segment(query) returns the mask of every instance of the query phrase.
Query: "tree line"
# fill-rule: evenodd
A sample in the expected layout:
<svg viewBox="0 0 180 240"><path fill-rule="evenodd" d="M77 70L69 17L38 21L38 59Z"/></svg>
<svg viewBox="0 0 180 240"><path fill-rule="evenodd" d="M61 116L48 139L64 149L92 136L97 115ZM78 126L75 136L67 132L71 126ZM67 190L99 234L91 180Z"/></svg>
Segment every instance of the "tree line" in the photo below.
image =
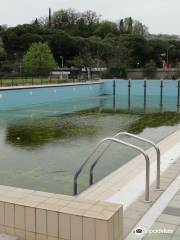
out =
<svg viewBox="0 0 180 240"><path fill-rule="evenodd" d="M176 66L180 60L180 40L176 39L164 37L155 37L148 32L148 28L142 23L129 17L116 22L105 20L101 20L101 17L96 12L88 11L81 13L71 9L60 10L53 13L52 17L44 17L35 19L32 23L20 25L13 27L0 26L0 72L14 72L19 71L19 65L23 65L26 54L34 43L39 43L48 44L50 50L53 56L57 66L61 66L61 56L63 56L65 66L81 68L84 67L106 67L109 69L119 69L124 71L118 71L124 73L127 68L153 68L162 67L163 60L166 60L167 48L172 45L174 46L169 53L169 60L172 66Z"/></svg>

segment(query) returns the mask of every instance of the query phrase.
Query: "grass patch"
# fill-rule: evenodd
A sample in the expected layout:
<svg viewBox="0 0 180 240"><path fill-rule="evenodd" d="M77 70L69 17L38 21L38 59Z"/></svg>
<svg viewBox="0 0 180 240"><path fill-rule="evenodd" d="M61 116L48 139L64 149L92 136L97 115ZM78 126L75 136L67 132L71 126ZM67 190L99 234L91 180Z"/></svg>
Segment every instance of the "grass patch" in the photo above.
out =
<svg viewBox="0 0 180 240"><path fill-rule="evenodd" d="M96 128L90 125L73 123L73 122L63 117L52 117L48 118L30 120L27 120L14 124L9 125L6 130L6 142L7 142L16 146L25 147L36 148L48 143L59 140L64 141L64 140L76 137L91 136L96 133Z"/></svg>
<svg viewBox="0 0 180 240"><path fill-rule="evenodd" d="M57 77L45 77L25 78L15 78L11 77L13 78L6 78L8 79L2 78L0 80L0 86L4 87L13 86L20 86L33 85L50 84L57 84L66 83L79 82L79 80L75 79L71 79L65 80L67 79L61 79Z"/></svg>
<svg viewBox="0 0 180 240"><path fill-rule="evenodd" d="M133 114L139 117L132 124L132 122L122 131L127 131L131 133L139 134L146 128L154 128L162 126L173 126L180 123L180 113L167 112L163 113L159 113L145 114L132 112L132 113L125 111L118 110L114 112L112 109L105 109L95 108L90 110L73 113L66 114L54 117L39 118L29 119L22 119L21 121L9 125L6 130L6 142L7 142L16 146L27 148L38 148L48 143L57 142L63 142L72 138L89 137L96 135L101 125L96 126L94 123L96 117L111 116L116 115L115 121L122 120L117 117L117 114L120 118L122 114L127 114L130 119L132 114ZM88 116L93 116L90 122L86 120L88 120ZM118 128L122 130L122 126Z"/></svg>
<svg viewBox="0 0 180 240"><path fill-rule="evenodd" d="M142 132L146 127L153 128L163 126L173 126L179 123L180 123L180 113L168 112L163 112L165 113L160 113L146 114L144 115L138 120L129 127L128 132L137 134Z"/></svg>

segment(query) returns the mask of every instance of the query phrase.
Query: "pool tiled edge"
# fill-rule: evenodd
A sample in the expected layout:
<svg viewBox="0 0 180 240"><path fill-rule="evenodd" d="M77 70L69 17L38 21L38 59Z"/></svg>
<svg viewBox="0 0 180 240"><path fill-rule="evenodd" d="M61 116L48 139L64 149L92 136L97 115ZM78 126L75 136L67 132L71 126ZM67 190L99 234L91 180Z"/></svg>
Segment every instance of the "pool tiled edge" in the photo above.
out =
<svg viewBox="0 0 180 240"><path fill-rule="evenodd" d="M97 201L98 200L89 200L76 197L41 192L4 186L0 186L0 232L19 237L19 239L28 240L45 240L103 240L119 240L123 239L123 212L122 205Z"/></svg>
<svg viewBox="0 0 180 240"><path fill-rule="evenodd" d="M126 185L130 183L140 176L144 170L145 166L144 160L142 156L138 156L132 160L122 167L103 179L99 182L88 189L80 195L83 198L87 198L91 199L95 198L101 201L113 201L119 193L124 188L128 191L128 188L126 189ZM156 184L154 180L150 187L150 193L151 203L144 203L144 192L135 198L134 199L131 204L124 204L122 200L122 194L116 202L120 202L123 206L124 210L123 216L124 230L123 229L124 236L123 240L134 228L134 227L143 216L151 207L161 195L162 195L163 191L156 191L155 188ZM180 173L180 158L176 159L176 162L172 161L176 154L171 153L165 158L169 158L166 168L162 169L161 174L161 187L164 191ZM162 141L158 144L160 148L162 155L166 155L169 149L173 149L177 144L179 150L180 130L178 130ZM151 165L156 165L155 159L156 159L155 153L152 148L147 151L151 158ZM156 173L155 168L152 168L151 171L154 175ZM165 159L162 159L162 166ZM125 194L128 198L129 193ZM122 192L125 193L125 191Z"/></svg>
<svg viewBox="0 0 180 240"><path fill-rule="evenodd" d="M103 84L103 82L101 81L87 81L87 82L69 83L54 84L38 85L32 85L16 86L4 87L0 87L0 91L13 90L29 89L40 88L51 88L58 87L75 86L92 85L99 84Z"/></svg>
<svg viewBox="0 0 180 240"><path fill-rule="evenodd" d="M140 155L139 155L112 173L83 192L79 195L83 198L94 199L94 198L100 201L109 201L110 198L125 186L136 177L142 173L145 169L145 165L144 158ZM177 130L177 131L173 133L158 143L162 155L169 149L170 149L179 141L180 137L180 130ZM155 163L156 158L156 154L153 148L150 148L147 152L150 158L151 164Z"/></svg>

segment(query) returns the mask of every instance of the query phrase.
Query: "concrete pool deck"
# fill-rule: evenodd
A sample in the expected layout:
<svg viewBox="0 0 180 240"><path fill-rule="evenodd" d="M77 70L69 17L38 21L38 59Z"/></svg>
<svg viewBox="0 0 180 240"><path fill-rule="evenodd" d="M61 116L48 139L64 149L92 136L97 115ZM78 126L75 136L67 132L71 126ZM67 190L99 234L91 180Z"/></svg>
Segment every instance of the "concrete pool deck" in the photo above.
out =
<svg viewBox="0 0 180 240"><path fill-rule="evenodd" d="M178 191L173 198L163 210L163 211L159 217L156 220L152 226L150 226L150 230L148 234L142 239L147 240L160 240L164 239L169 240L176 240L180 239L180 191ZM163 234L155 233L152 232L160 229L163 229L170 230L169 234L168 232L167 232ZM180 176L179 178L179 188L180 186Z"/></svg>
<svg viewBox="0 0 180 240"><path fill-rule="evenodd" d="M92 186L82 193L80 195L81 197L91 199L96 199L101 201L116 202L121 201L125 207L126 207L140 195L144 192L145 176L145 162L143 156L139 155L133 159L123 166L97 183ZM162 155L161 160L161 173L165 171L168 167L171 159L178 157L180 155L179 151L180 137L180 129L161 141L157 144L159 147ZM145 152L147 152L150 158L151 164L151 182L155 181L156 171L156 153L153 148L151 148ZM135 183L136 188L135 194L134 191L131 193L136 195L130 197L128 193L126 196L124 194L127 193L131 186L134 190L134 185L130 185ZM123 202L123 196L126 198ZM121 191L123 194L121 196ZM135 180L136 178L136 184Z"/></svg>
<svg viewBox="0 0 180 240"><path fill-rule="evenodd" d="M178 130L165 139L161 141L158 145L160 148L162 156L161 159L161 187L162 191L158 191L155 189L156 169L156 157L155 152L152 148L147 151L149 154L151 161L151 176L150 197L151 203L144 203L145 179L145 162L142 156L137 157L122 167L99 182L88 189L79 196L90 199L96 199L104 201L123 204L124 214L124 238L132 231L137 223L144 215L153 205L156 201L163 193L164 191L171 183L180 173L180 151L179 153L180 145L180 130ZM128 240L132 239L132 234L131 236Z"/></svg>
<svg viewBox="0 0 180 240"><path fill-rule="evenodd" d="M89 240L121 240L126 238L131 240L134 235L133 231L140 223L142 227L148 222L149 229L156 219L148 218L146 216L160 200L165 198L164 196L180 173L180 147L180 129L162 141L158 144L162 153L161 164L161 187L162 191L155 191L156 163L156 155L152 148L147 151L151 159L151 178L150 195L151 203L144 203L144 176L145 162L141 155L137 157L90 188L78 196L74 197L15 188L4 186L0 186L0 233L14 236L18 236L18 240ZM156 208L159 209L157 218L161 216L160 208ZM175 197L172 193L170 200ZM168 206L169 202L165 203L163 200L164 204Z"/></svg>
<svg viewBox="0 0 180 240"><path fill-rule="evenodd" d="M173 239L177 239L175 235L175 231L180 227L180 200L179 196L180 190L180 175L177 176L172 183L169 181L173 180L169 177L169 172L167 172L162 176L167 179L164 183L169 184L167 188L149 209L136 225L130 233L126 239L127 240L133 240L137 239L137 234L134 234L136 229L140 227L143 231L142 234L139 234L138 239L152 239ZM171 174L175 168L180 167L180 157L171 169ZM140 214L143 209L136 209L136 212L134 213L134 217ZM175 177L176 173L174 172L172 177ZM131 215L129 215L129 219L132 219Z"/></svg>

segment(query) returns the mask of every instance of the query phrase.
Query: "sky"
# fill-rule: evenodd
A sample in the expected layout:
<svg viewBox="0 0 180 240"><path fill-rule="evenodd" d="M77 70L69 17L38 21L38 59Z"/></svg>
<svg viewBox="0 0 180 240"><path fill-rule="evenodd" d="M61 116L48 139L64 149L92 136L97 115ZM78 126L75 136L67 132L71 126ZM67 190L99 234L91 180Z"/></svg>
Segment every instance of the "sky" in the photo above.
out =
<svg viewBox="0 0 180 240"><path fill-rule="evenodd" d="M102 15L102 19L106 19L116 21L129 16L144 23L149 29L150 33L157 34L161 33L168 34L175 34L180 35L180 26L179 22L180 18L180 0L0 0L0 24L6 24L9 26L14 26L18 24L30 23L33 19L48 15L48 8L51 7L53 12L60 9L73 8L80 11L93 10Z"/></svg>

